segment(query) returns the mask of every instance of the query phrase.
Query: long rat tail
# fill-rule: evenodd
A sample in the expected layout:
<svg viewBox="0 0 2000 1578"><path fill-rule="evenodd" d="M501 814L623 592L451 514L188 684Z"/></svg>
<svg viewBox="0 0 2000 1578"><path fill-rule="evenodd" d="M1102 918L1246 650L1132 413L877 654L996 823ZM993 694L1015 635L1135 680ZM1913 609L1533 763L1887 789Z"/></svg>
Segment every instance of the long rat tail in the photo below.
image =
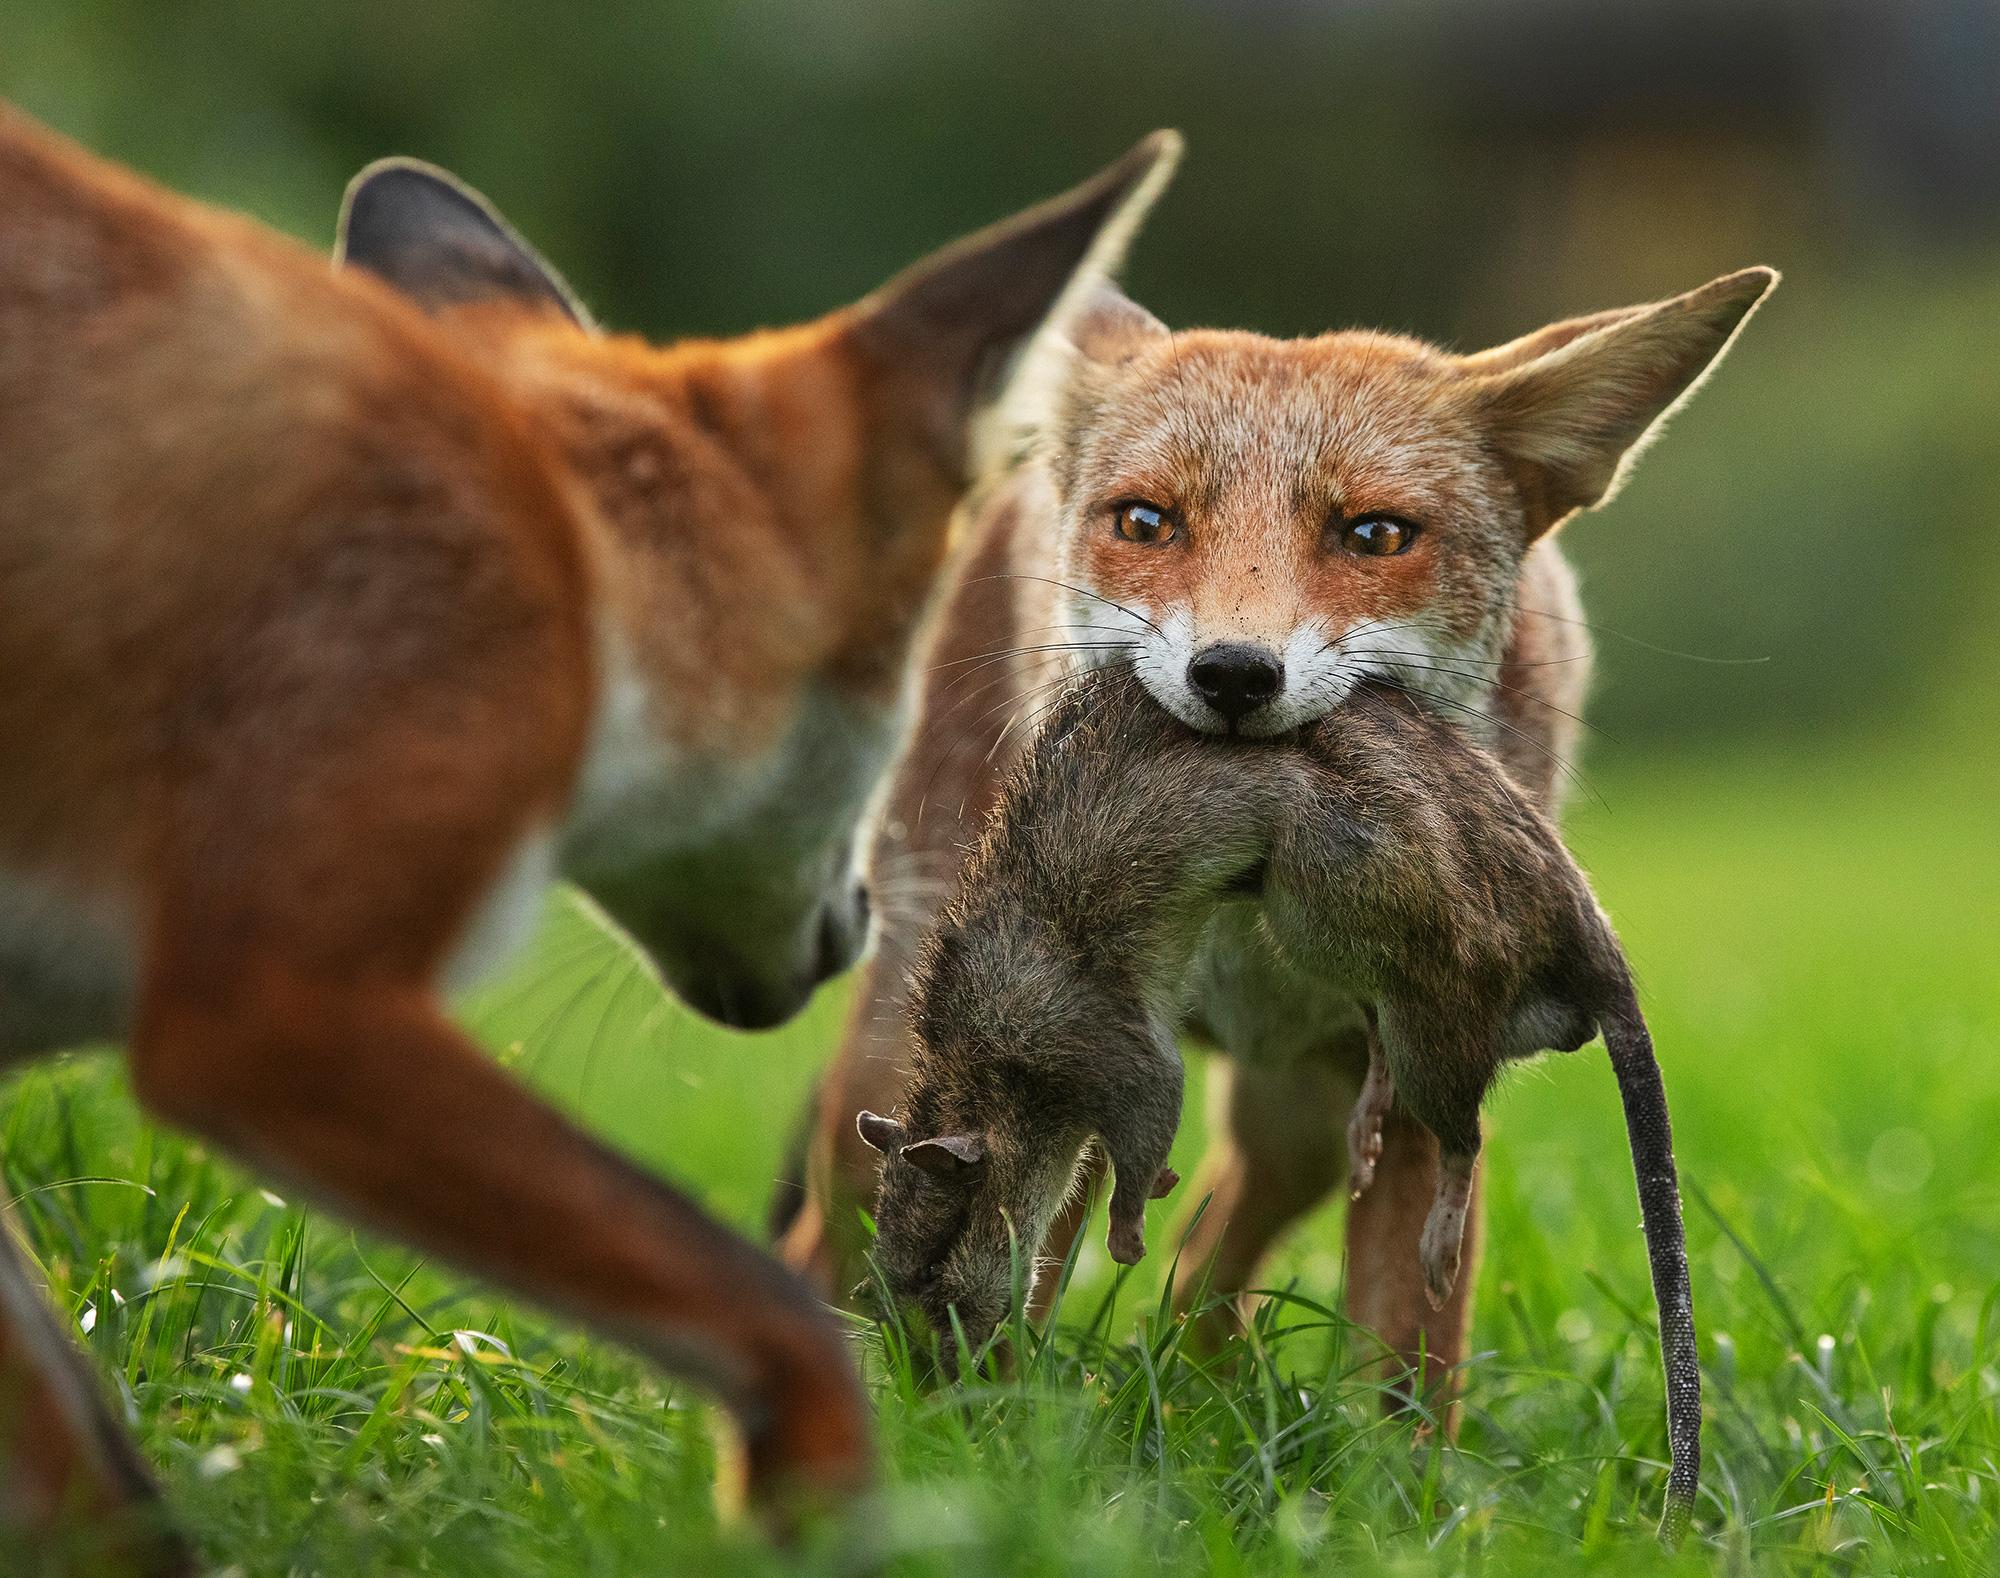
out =
<svg viewBox="0 0 2000 1578"><path fill-rule="evenodd" d="M1700 1473L1701 1389L1690 1281L1667 1101L1650 1034L1629 981L1600 1022L1618 1084L1627 1126L1657 1307L1664 1370L1671 1464L1660 1534L1667 1545L1677 1545L1690 1526Z"/></svg>

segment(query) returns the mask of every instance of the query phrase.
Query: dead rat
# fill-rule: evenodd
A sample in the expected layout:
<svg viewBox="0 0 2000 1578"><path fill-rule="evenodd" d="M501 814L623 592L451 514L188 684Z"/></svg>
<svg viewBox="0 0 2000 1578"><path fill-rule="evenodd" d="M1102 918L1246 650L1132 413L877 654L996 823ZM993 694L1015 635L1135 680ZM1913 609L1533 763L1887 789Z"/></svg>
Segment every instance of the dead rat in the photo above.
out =
<svg viewBox="0 0 2000 1578"><path fill-rule="evenodd" d="M1183 1077L1176 1037L1184 975L1204 927L1224 903L1257 903L1276 947L1369 1005L1371 1071L1350 1128L1355 1189L1366 1189L1379 1145L1380 1119L1396 1101L1437 1135L1444 1164L1420 1249L1430 1295L1440 1300L1455 1282L1483 1098L1504 1062L1605 1037L1623 1100L1659 1312L1672 1462L1662 1534L1675 1539L1688 1525L1699 1472L1700 1390L1689 1282L1664 1089L1623 954L1583 875L1552 828L1481 748L1392 688L1367 686L1322 720L1277 741L1230 740L1188 732L1152 703L1127 669L1089 674L1058 703L1013 777L957 895L925 949L912 998L913 1075L896 1118L861 1113L861 1136L884 1153L876 1254L891 1293L917 1307L951 1353L953 1315L972 1342L984 1341L1010 1309L1016 1263L1028 1274L1094 1140L1115 1169L1108 1240L1113 1259L1130 1264L1143 1256L1143 1206L1177 1181L1165 1162L1180 1119Z"/></svg>

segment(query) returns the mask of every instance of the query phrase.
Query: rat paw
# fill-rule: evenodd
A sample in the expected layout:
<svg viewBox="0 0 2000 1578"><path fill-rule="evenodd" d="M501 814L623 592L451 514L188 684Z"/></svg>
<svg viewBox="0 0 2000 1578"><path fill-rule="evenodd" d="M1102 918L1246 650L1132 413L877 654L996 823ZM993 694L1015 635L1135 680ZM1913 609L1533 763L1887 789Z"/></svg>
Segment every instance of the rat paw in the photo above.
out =
<svg viewBox="0 0 2000 1578"><path fill-rule="evenodd" d="M1358 1199L1371 1186L1384 1149L1382 1115L1357 1105L1348 1127L1349 1178L1351 1198Z"/></svg>
<svg viewBox="0 0 2000 1578"><path fill-rule="evenodd" d="M1115 1222L1110 1225L1107 1236L1107 1247L1112 1259L1121 1265L1134 1265L1144 1258L1146 1250L1141 1227L1137 1223Z"/></svg>
<svg viewBox="0 0 2000 1578"><path fill-rule="evenodd" d="M1420 1242L1419 1253L1424 1272L1426 1296L1433 1309L1442 1309L1456 1287L1460 1268L1462 1242L1466 1211L1463 1202L1442 1198L1435 1204L1427 1219Z"/></svg>
<svg viewBox="0 0 2000 1578"><path fill-rule="evenodd" d="M1455 1288L1458 1271L1459 1255L1455 1250L1434 1260L1426 1256L1424 1264L1426 1300L1433 1311L1443 1311Z"/></svg>

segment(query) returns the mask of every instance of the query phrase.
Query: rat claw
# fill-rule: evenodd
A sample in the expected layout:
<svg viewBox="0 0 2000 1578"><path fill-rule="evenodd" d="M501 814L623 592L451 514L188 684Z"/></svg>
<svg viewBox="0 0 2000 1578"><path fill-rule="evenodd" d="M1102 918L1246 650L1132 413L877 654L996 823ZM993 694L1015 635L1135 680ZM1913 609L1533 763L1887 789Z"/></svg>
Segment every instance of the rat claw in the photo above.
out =
<svg viewBox="0 0 2000 1578"><path fill-rule="evenodd" d="M1380 1113L1358 1104L1349 1124L1348 1138L1351 1198L1358 1199L1371 1186L1384 1148Z"/></svg>

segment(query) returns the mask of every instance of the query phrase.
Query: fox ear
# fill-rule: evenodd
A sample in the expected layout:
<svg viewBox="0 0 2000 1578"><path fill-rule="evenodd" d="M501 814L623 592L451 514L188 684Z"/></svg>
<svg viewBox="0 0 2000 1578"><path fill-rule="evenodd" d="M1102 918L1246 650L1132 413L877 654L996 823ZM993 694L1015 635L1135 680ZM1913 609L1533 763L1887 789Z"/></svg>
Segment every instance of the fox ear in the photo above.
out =
<svg viewBox="0 0 2000 1578"><path fill-rule="evenodd" d="M1064 321L1052 322L1045 338L1065 341L1072 355L1099 366L1116 366L1128 361L1146 348L1170 337L1166 324L1125 295L1113 281L1105 278L1094 281L1081 295L1075 311Z"/></svg>
<svg viewBox="0 0 2000 1578"><path fill-rule="evenodd" d="M1060 325L1080 307L1098 281L1115 271L1141 222L1170 179L1183 147L1177 132L1155 132L1090 181L953 244L901 273L854 308L851 323L856 340L894 372L914 379L924 438L962 472L970 473L967 425L974 412L998 393L1027 343L1045 323Z"/></svg>
<svg viewBox="0 0 2000 1578"><path fill-rule="evenodd" d="M1613 495L1667 414L1688 397L1727 349L1744 321L1779 280L1775 270L1754 267L1718 279L1696 290L1661 302L1566 321L1462 361L1488 434L1499 451L1522 469L1538 497L1532 516L1542 530Z"/></svg>
<svg viewBox="0 0 2000 1578"><path fill-rule="evenodd" d="M921 1170L935 1177L950 1179L963 1177L983 1163L986 1153L985 1141L980 1135L966 1134L935 1137L905 1144L898 1154Z"/></svg>
<svg viewBox="0 0 2000 1578"><path fill-rule="evenodd" d="M514 300L559 311L584 328L592 327L588 315L566 283L485 198L446 171L410 158L379 160L356 175L344 198L335 251L336 266L357 266L374 273L430 311L489 300Z"/></svg>
<svg viewBox="0 0 2000 1578"><path fill-rule="evenodd" d="M1165 324L1125 295L1109 277L1099 276L1085 281L1020 352L999 396L976 417L973 433L975 474L982 476L1014 460L1037 436L1060 429L1070 399L1090 368L1117 368L1171 335Z"/></svg>

